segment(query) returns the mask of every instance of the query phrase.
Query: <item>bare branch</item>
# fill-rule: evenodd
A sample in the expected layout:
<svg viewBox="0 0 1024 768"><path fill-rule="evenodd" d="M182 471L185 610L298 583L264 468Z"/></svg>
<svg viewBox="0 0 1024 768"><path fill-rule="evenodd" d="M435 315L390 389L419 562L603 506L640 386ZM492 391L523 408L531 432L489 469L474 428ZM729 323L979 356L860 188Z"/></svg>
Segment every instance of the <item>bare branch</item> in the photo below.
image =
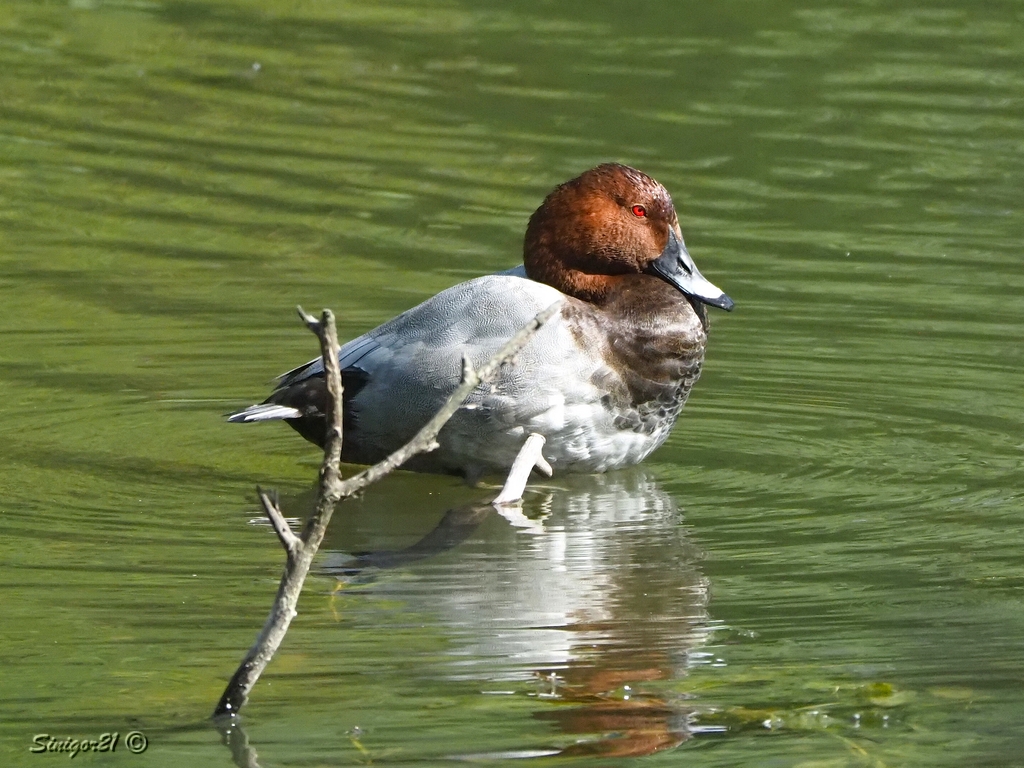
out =
<svg viewBox="0 0 1024 768"><path fill-rule="evenodd" d="M320 321L305 311L301 305L297 305L296 308L297 313L302 321L307 327L312 332L320 338L321 333L321 328Z"/></svg>
<svg viewBox="0 0 1024 768"><path fill-rule="evenodd" d="M257 486L257 493L262 506L274 530L290 558L294 558L302 548L302 541L294 534L279 507L276 492L272 497Z"/></svg>
<svg viewBox="0 0 1024 768"><path fill-rule="evenodd" d="M261 632L231 679L215 709L214 716L234 715L245 705L250 691L282 642L292 619L296 614L296 607L305 579L340 495L340 475L339 468L342 440L342 411L343 393L337 357L338 343L333 313L326 309L318 322L300 309L300 316L319 338L329 392L327 412L328 427L315 511L299 538L293 534L276 504L260 491L261 503L289 555L273 606Z"/></svg>
<svg viewBox="0 0 1024 768"><path fill-rule="evenodd" d="M327 427L323 462L321 466L315 510L300 536L293 534L276 502L260 490L260 499L266 513L289 556L272 609L256 641L233 676L215 709L214 716L235 715L245 705L250 691L280 645L294 616L303 584L338 501L348 497L383 477L413 456L437 448L437 434L479 384L492 381L499 371L560 308L559 302L540 313L501 348L501 349L476 372L468 359L464 357L462 381L443 406L410 442L376 465L346 481L341 480L339 466L343 439L343 393L337 353L339 347L333 313L326 309L318 321L298 307L299 316L319 338L328 392L326 415ZM529 465L545 465L537 447ZM516 485L525 485L528 469Z"/></svg>
<svg viewBox="0 0 1024 768"><path fill-rule="evenodd" d="M329 309L322 312L320 340L324 365L324 375L327 383L326 418L327 426L324 445L324 457L320 472L320 485L317 496L316 511L303 533L303 542L318 547L328 524L335 504L341 497L341 478L339 468L343 439L343 388L337 353L339 347L334 315Z"/></svg>

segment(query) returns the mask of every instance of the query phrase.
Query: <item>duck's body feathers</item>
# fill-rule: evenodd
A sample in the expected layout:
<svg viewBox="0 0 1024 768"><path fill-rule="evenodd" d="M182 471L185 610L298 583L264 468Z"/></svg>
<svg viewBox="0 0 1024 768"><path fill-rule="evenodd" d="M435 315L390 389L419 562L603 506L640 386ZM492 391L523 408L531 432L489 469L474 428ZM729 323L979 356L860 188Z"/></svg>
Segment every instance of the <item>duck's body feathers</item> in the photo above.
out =
<svg viewBox="0 0 1024 768"><path fill-rule="evenodd" d="M704 350L703 328L688 302L676 292L665 292L676 302L669 314L678 314L690 334L698 333L684 367L689 374L658 382L665 372L656 372L646 389L621 364L621 352L615 349L628 341L627 332L609 345L605 340L609 320L588 303L566 297L552 287L507 274L484 277L454 286L340 348L339 355L345 389L343 459L355 463L375 463L405 443L441 406L460 382L463 353L478 367L539 312L559 300L563 310L536 334L492 385L478 387L439 435L440 449L416 458L410 469L475 474L508 468L529 432L537 432L548 438L544 454L555 470L601 472L637 462L663 442L698 373ZM284 418L304 436L322 445L324 430L323 408L326 396L322 360L318 358L281 376L267 402L236 415L237 422Z"/></svg>

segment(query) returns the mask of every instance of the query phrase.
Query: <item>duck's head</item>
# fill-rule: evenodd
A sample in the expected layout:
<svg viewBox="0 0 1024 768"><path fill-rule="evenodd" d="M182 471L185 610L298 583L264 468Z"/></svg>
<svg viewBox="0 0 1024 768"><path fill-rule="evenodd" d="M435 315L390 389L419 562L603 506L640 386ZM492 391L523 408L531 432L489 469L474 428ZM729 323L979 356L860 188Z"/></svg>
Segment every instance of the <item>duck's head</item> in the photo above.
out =
<svg viewBox="0 0 1024 768"><path fill-rule="evenodd" d="M529 220L524 243L524 264L529 278L551 285L568 295L592 302L603 301L626 274L649 274L662 279L693 299L730 311L735 304L727 295L701 275L686 249L672 200L666 189L651 177L633 168L618 164L602 164L561 185L551 192Z"/></svg>

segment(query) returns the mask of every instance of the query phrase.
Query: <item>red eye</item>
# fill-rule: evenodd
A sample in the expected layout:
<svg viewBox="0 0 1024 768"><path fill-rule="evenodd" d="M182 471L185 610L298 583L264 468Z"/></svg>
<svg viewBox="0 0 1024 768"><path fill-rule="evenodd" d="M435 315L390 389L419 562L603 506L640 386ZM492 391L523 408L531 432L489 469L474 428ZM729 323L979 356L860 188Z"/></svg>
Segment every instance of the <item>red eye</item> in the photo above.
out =
<svg viewBox="0 0 1024 768"><path fill-rule="evenodd" d="M638 217L646 217L647 213L646 208L642 205L636 204L638 205L633 205L631 209L633 214Z"/></svg>

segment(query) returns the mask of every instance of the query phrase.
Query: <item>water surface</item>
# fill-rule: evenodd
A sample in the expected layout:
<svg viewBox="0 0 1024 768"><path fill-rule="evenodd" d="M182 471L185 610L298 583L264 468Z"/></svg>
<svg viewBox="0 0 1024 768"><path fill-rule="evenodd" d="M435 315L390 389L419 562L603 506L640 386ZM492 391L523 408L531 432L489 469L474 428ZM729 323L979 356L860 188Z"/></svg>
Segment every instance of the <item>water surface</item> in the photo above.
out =
<svg viewBox="0 0 1024 768"><path fill-rule="evenodd" d="M1023 738L1024 566L1022 562L1024 262L1020 191L1024 186L1023 12L1017 3L679 3L421 2L11 0L0 7L0 591L0 749L8 766L66 758L29 754L33 734L94 738L104 731L144 731L148 752L80 757L98 764L231 765L232 756L206 718L268 609L283 559L269 528L256 525L255 482L280 488L290 514L304 515L319 457L287 428L226 425L221 414L262 397L272 376L314 356L315 340L294 321L292 306L333 307L348 339L458 281L516 264L527 216L554 185L606 159L635 164L672 191L691 252L704 273L738 302L734 314L715 313L705 372L669 442L637 470L537 483L517 524L471 506L488 494L446 478L400 475L340 509L284 647L255 691L242 723L261 764L437 764L457 759L620 765L630 754L668 765L1018 765Z"/></svg>

